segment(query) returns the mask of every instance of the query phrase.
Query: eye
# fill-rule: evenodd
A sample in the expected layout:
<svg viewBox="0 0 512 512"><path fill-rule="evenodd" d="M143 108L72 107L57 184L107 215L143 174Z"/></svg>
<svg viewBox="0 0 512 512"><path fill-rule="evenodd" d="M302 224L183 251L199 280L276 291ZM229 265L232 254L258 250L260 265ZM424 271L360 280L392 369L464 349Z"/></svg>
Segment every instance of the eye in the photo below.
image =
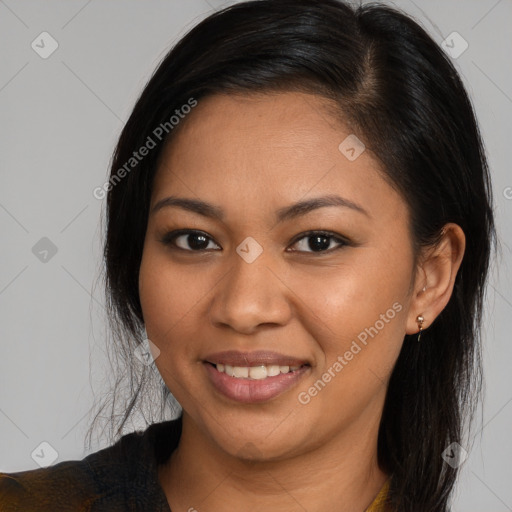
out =
<svg viewBox="0 0 512 512"><path fill-rule="evenodd" d="M174 245L179 249L191 252L198 252L208 250L209 241L213 242L211 238L204 233L199 231L182 229L182 230L174 231L166 234L161 240L162 243L166 245ZM213 244L217 247L220 247L216 244Z"/></svg>
<svg viewBox="0 0 512 512"><path fill-rule="evenodd" d="M322 231L309 231L300 235L293 244L299 246L298 252L310 252L314 253L325 252L331 252L349 244L348 241L333 233ZM338 246L333 248L330 244L334 241ZM296 250L292 250L292 252L296 252Z"/></svg>
<svg viewBox="0 0 512 512"><path fill-rule="evenodd" d="M345 246L350 245L350 242L333 233L324 231L307 231L296 238L292 245L298 245L300 249L292 249L291 252L309 252L314 253L327 252L331 252ZM200 252L213 249L207 246L211 243L220 249L218 245L214 243L211 237L200 231L182 229L165 234L160 241L165 245L172 245L178 249L190 252ZM331 245L333 241L338 246L332 247Z"/></svg>

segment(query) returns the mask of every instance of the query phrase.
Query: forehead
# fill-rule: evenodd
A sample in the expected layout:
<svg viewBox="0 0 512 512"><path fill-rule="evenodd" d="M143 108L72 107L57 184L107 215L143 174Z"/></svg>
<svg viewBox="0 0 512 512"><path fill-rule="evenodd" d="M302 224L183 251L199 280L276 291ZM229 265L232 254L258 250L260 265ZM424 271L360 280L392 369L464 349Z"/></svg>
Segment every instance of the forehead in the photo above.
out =
<svg viewBox="0 0 512 512"><path fill-rule="evenodd" d="M258 200L262 209L267 204L279 205L291 203L301 199L335 192L360 203L365 203L365 208L377 214L383 209L392 210L395 215L404 213L405 203L383 178L380 164L367 149L354 159L362 149L354 135L341 121L333 116L333 104L319 96L296 92L281 92L269 94L233 95L219 94L200 100L197 107L186 117L163 151L159 168L155 177L153 203L168 194L199 198L217 203L237 200L249 204Z"/></svg>
<svg viewBox="0 0 512 512"><path fill-rule="evenodd" d="M306 156L319 161L332 159L332 153L324 151L330 145L335 144L334 150L339 145L335 143L347 130L328 113L328 108L333 106L328 100L316 95L294 92L282 92L265 94L235 95L219 94L202 99L197 106L182 123L179 130L166 148L168 156L191 156L190 147L210 153L213 145L219 158L239 158L244 155L252 157L275 150L273 156L277 157L284 155L293 160Z"/></svg>

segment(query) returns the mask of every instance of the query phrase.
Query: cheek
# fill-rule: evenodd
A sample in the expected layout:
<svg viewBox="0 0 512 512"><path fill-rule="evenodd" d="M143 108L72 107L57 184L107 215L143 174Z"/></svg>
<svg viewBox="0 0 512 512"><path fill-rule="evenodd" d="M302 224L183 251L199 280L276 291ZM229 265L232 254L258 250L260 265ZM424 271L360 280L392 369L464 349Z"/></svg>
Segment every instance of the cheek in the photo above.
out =
<svg viewBox="0 0 512 512"><path fill-rule="evenodd" d="M304 300L301 323L306 325L315 341L318 365L308 383L300 388L299 403L308 404L307 410L315 416L332 418L334 424L342 417L346 419L356 414L376 397L384 395L388 379L401 349L405 333L412 263L406 248L402 249L403 258L393 266L382 250L366 248L347 257L342 265L322 270L323 275L306 272L295 276L292 286ZM344 413L340 416L340 411L331 404L343 404Z"/></svg>
<svg viewBox="0 0 512 512"><path fill-rule="evenodd" d="M339 333L338 342L327 348L329 365L336 361L341 364L337 366L343 376L338 382L338 386L332 386L332 399L354 400L354 410L357 403L365 403L385 388L401 349L405 334L411 269L406 258L395 265L391 265L382 255L376 255L371 264L365 264L357 274L351 274L341 285L344 291L338 295L338 308L332 310L332 314L337 316L333 329ZM337 300L334 293L331 301Z"/></svg>
<svg viewBox="0 0 512 512"><path fill-rule="evenodd" d="M365 248L352 250L344 256L343 263L290 273L287 285L296 292L303 304L301 322L307 322L307 327L321 346L327 357L333 357L332 352L343 351L355 339L359 338L363 343L369 329L375 336L375 326L378 332L379 339L396 340L401 341L405 332L405 311L407 307L412 264L405 249L404 259L393 266L380 249Z"/></svg>
<svg viewBox="0 0 512 512"><path fill-rule="evenodd" d="M353 265L338 269L324 282L303 276L300 280L306 305L303 309L302 324L309 318L307 327L315 341L318 365L311 377L298 391L298 401L312 418L321 418L325 425L338 425L353 420L375 398L384 396L388 380L401 349L405 331L409 276L405 264L402 271L391 271L388 266L365 266L361 261L361 267Z"/></svg>
<svg viewBox="0 0 512 512"><path fill-rule="evenodd" d="M142 310L148 336L161 350L162 360L178 361L187 355L193 357L195 344L190 341L198 338L198 331L204 328L204 322L200 321L199 317L205 318L204 308L215 288L215 276L200 270L200 265L180 265L173 263L168 255L158 247L146 243L141 264L139 278L139 292ZM166 358L171 352L173 357Z"/></svg>
<svg viewBox="0 0 512 512"><path fill-rule="evenodd" d="M180 320L184 318L189 305L191 292L190 282L188 286L183 272L177 272L169 262L156 250L146 244L143 254L139 276L139 292L142 310L148 336L162 349L166 338L167 331L172 330L173 326L179 326Z"/></svg>
<svg viewBox="0 0 512 512"><path fill-rule="evenodd" d="M193 315L198 313L195 308L200 307L200 300L210 289L197 278L197 271L189 271L172 264L161 252L146 245L144 251L139 274L139 293L147 335L160 351L159 355L155 360L155 364L166 385L179 403L187 403L190 399L189 392L183 383L190 382L193 377L189 363L193 355L194 344L190 342L197 337L198 322Z"/></svg>

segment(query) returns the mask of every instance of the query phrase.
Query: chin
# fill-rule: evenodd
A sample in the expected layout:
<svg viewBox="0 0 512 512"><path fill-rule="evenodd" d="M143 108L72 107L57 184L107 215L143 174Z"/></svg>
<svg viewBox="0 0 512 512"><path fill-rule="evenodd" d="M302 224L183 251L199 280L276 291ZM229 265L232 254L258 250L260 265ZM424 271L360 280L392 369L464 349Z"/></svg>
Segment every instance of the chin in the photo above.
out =
<svg viewBox="0 0 512 512"><path fill-rule="evenodd" d="M250 461L267 461L283 459L297 454L306 447L308 439L312 439L311 433L308 433L303 421L298 426L294 413L289 411L284 414L266 413L256 409L249 412L238 411L231 414L218 413L217 415L208 415L202 419L203 428L207 430L208 435L218 446L221 450L233 456Z"/></svg>

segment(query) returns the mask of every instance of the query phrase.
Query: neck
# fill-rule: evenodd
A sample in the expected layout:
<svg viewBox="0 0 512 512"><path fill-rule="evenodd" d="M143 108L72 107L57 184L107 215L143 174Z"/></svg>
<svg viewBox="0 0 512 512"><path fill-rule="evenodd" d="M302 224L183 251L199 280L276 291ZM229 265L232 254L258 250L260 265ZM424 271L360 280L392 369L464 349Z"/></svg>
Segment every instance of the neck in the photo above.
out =
<svg viewBox="0 0 512 512"><path fill-rule="evenodd" d="M179 445L165 465L159 467L159 479L173 512L192 512L196 510L213 510L223 512L236 508L246 510L301 511L308 510L309 512L331 510L342 512L366 511L388 478L377 465L377 439L379 419L351 428L352 432L344 432L327 443L306 452L302 452L285 459L265 461L242 459L225 452L200 430L195 422L184 412L182 434Z"/></svg>

